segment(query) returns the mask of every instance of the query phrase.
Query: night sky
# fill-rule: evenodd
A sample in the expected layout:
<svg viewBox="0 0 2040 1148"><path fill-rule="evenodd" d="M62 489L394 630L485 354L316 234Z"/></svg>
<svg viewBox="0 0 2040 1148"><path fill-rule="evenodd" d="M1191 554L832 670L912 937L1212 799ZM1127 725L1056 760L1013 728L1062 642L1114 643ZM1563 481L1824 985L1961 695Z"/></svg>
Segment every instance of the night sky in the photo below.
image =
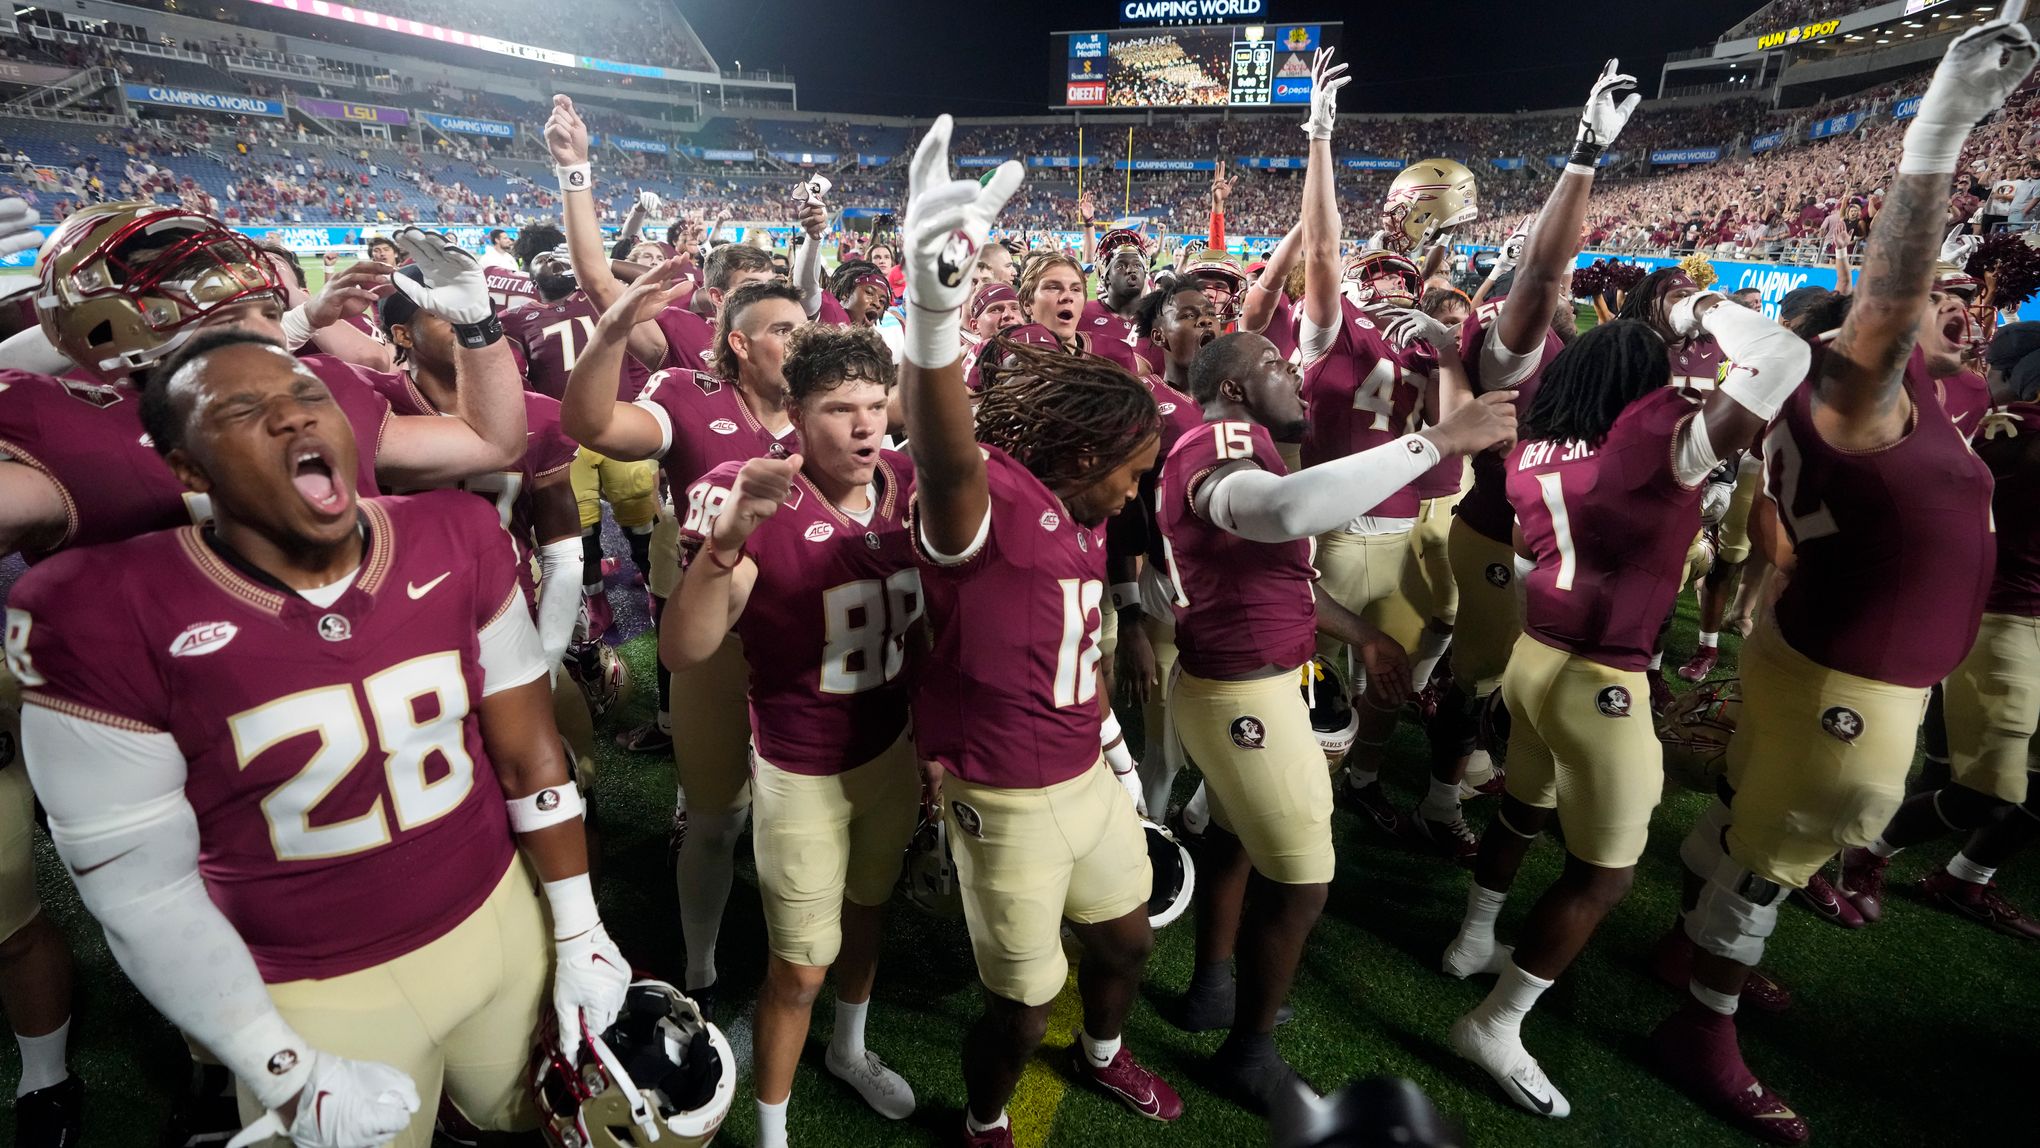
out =
<svg viewBox="0 0 2040 1148"><path fill-rule="evenodd" d="M1045 113L1051 102L1050 32L1118 27L1119 5L1110 0L1032 3L996 0L677 0L719 63L790 70L798 81L802 109L913 115L1012 115ZM1353 61L1355 81L1340 94L1343 111L1503 111L1556 107L1581 101L1605 57L1618 56L1651 96L1666 51L1701 46L1762 5L1762 0L1590 0L1387 4L1376 0L1271 0L1270 23L1345 20L1341 57Z"/></svg>

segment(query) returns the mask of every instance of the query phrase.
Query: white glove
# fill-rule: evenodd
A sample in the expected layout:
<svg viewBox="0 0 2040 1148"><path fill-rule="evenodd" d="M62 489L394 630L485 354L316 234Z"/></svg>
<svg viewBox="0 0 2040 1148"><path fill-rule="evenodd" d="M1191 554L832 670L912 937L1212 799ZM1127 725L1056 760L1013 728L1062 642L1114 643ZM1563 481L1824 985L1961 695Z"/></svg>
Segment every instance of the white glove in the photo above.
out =
<svg viewBox="0 0 2040 1148"><path fill-rule="evenodd" d="M1498 276L1509 272L1520 262L1527 240L1530 228L1530 221L1525 219L1509 236L1501 245L1493 267L1493 274Z"/></svg>
<svg viewBox="0 0 2040 1148"><path fill-rule="evenodd" d="M40 217L23 199L16 197L0 199L0 258L20 252L38 250L44 240L36 227Z"/></svg>
<svg viewBox="0 0 2040 1148"><path fill-rule="evenodd" d="M1128 767L1123 773L1115 769L1114 775L1128 794L1138 816L1145 819L1149 817L1145 799L1145 791L1137 768Z"/></svg>
<svg viewBox="0 0 2040 1148"><path fill-rule="evenodd" d="M581 1044L583 1028L598 1035L613 1024L624 1004L631 979L631 968L599 922L594 928L577 936L555 941L553 1005L558 1023L561 1051L571 1059Z"/></svg>
<svg viewBox="0 0 2040 1148"><path fill-rule="evenodd" d="M1580 119L1575 142L1575 161L1591 165L1593 157L1579 158L1582 149L1591 149L1596 156L1610 146L1642 100L1641 94L1636 92L1637 78L1619 72L1619 60L1609 59L1594 86ZM1628 98L1617 101L1626 92Z"/></svg>
<svg viewBox="0 0 2040 1148"><path fill-rule="evenodd" d="M406 1073L383 1063L353 1060L315 1051L309 1081L299 1096L296 1116L287 1129L275 1109L266 1113L230 1140L226 1148L244 1148L278 1135L287 1135L295 1148L371 1148L388 1143L409 1126L422 1104L414 1083Z"/></svg>
<svg viewBox="0 0 2040 1148"><path fill-rule="evenodd" d="M1735 484L1709 481L1703 488L1701 504L1701 521L1703 526L1713 526L1721 522L1731 505L1735 491Z"/></svg>
<svg viewBox="0 0 2040 1148"><path fill-rule="evenodd" d="M1956 226L1945 239L1939 254L1940 261L1951 264L1958 268L1964 268L1970 257L1981 245L1984 240L1980 236L1965 234L1961 226Z"/></svg>
<svg viewBox="0 0 2040 1148"><path fill-rule="evenodd" d="M1954 173L1963 147L1974 124L1998 109L2033 69L2040 53L2029 31L2016 20L2023 15L2024 0L2012 0L2000 16L1969 30L1951 43L1919 105L1918 113L1907 131L1898 170L1902 174Z"/></svg>
<svg viewBox="0 0 2040 1148"><path fill-rule="evenodd" d="M414 227L406 227L393 236L394 244L410 258L424 276L423 285L404 275L391 276L393 284L420 308L430 311L451 323L464 326L484 322L493 312L483 269L475 257L466 251Z"/></svg>
<svg viewBox="0 0 2040 1148"><path fill-rule="evenodd" d="M1689 338L1699 334L1702 329L1700 317L1696 312L1699 304L1705 299L1712 298L1719 304L1727 301L1719 292L1701 291L1685 297L1673 304L1666 314L1667 324L1680 338Z"/></svg>
<svg viewBox="0 0 2040 1148"><path fill-rule="evenodd" d="M1336 92L1351 81L1351 77L1344 74L1349 66L1344 63L1332 64L1333 48L1319 48L1315 55L1311 73L1313 83L1311 95L1309 116L1302 126L1309 138L1328 140L1332 138L1336 111Z"/></svg>
<svg viewBox="0 0 2040 1148"><path fill-rule="evenodd" d="M658 194L649 190L642 190L639 195L637 206L648 217L656 218L664 206L664 202Z"/></svg>
<svg viewBox="0 0 2040 1148"><path fill-rule="evenodd" d="M909 170L909 193L901 235L907 299L905 357L923 369L937 369L957 362L961 353L960 310L970 290L969 271L1000 210L1019 187L1025 171L1017 161L1005 161L985 183L949 179L948 147L954 125L950 115L942 114L936 120L918 146Z"/></svg>
<svg viewBox="0 0 2040 1148"><path fill-rule="evenodd" d="M1456 349L1457 341L1454 332L1435 317L1415 308L1396 308L1385 313L1393 319L1384 333L1393 345L1410 347L1420 340L1438 350Z"/></svg>

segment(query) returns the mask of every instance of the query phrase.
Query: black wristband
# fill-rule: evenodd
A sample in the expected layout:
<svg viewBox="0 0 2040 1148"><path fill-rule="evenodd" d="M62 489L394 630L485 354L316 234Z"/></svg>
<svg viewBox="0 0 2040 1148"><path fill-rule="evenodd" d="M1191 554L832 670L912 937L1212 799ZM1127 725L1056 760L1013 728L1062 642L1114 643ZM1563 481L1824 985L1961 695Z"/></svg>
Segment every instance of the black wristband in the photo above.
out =
<svg viewBox="0 0 2040 1148"><path fill-rule="evenodd" d="M493 311L481 322L470 324L451 324L455 336L461 346L468 349L480 349L500 341L504 336L499 316Z"/></svg>
<svg viewBox="0 0 2040 1148"><path fill-rule="evenodd" d="M1591 168L1598 168L1597 162L1603 150L1599 145L1584 141L1580 141L1575 144L1568 158L1568 162L1572 164L1578 164Z"/></svg>

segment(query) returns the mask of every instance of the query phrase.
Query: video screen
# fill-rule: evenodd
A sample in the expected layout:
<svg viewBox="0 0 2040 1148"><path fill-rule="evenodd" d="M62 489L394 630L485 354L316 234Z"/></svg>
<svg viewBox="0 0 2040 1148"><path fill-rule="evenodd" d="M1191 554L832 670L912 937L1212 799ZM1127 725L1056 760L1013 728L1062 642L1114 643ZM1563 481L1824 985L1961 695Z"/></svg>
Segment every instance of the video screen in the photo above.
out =
<svg viewBox="0 0 2040 1148"><path fill-rule="evenodd" d="M1338 25L1250 25L1136 29L1056 34L1056 64L1067 68L1060 76L1061 106L1103 108L1182 108L1308 104L1311 95L1310 66L1315 49L1335 42Z"/></svg>

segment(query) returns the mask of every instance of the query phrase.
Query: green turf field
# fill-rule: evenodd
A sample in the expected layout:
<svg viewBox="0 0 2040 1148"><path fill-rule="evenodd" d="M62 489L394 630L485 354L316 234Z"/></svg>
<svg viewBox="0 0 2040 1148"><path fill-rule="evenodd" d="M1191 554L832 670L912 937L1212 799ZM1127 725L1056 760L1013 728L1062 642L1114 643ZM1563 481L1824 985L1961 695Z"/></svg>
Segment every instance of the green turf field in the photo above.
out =
<svg viewBox="0 0 2040 1148"><path fill-rule="evenodd" d="M1744 1142L1642 1066L1642 1037L1680 998L1641 973L1643 960L1674 914L1680 869L1675 850L1703 799L1682 793L1661 805L1633 893L1528 1021L1525 1039L1574 1106L1570 1120L1544 1121L1509 1106L1485 1077L1446 1047L1447 1026L1485 992L1487 982L1454 982L1435 969L1462 911L1468 875L1385 844L1343 812L1336 818L1341 867L1292 996L1298 1016L1278 1040L1300 1071L1320 1089L1381 1072L1410 1076L1467 1129L1468 1143L1689 1146ZM1884 923L1850 934L1787 907L1766 963L1798 997L1787 1016L1744 1015L1744 1046L1758 1071L1810 1119L1824 1145L2019 1143L2028 1105L2022 1085L2040 1027L2035 948L1930 910L1903 890L1954 850L1952 841L1909 851L1894 864L1894 894ZM922 1110L899 1126L883 1123L820 1067L831 1015L824 997L790 1114L796 1144L870 1147L948 1143L964 1096L956 1050L977 1006L977 989L962 922L937 922L901 907L892 918L868 1033L871 1045L914 1084ZM1190 978L1192 931L1187 920L1163 931L1128 1033L1129 1046L1182 1090L1188 1110L1178 1126L1147 1124L1067 1078L1066 1047L1076 1016L1073 992L1059 1000L1049 1039L1013 1108L1023 1146L1253 1145L1264 1140L1261 1124L1200 1087L1198 1063L1220 1039L1180 1035L1157 1015ZM185 1070L184 1045L120 974L45 842L39 845L41 893L78 950L79 1010L73 1026L73 1062L90 1086L88 1148L151 1146ZM599 732L604 916L617 940L648 972L678 980L683 956L665 842L674 784L669 762L623 756L608 734L650 714L653 641L647 634L625 647L639 695ZM763 959L762 923L746 844L720 953L727 1019L742 1044ZM1422 794L1425 752L1420 732L1407 722L1397 737L1387 783L1405 806ZM1501 924L1504 940L1557 870L1559 847L1545 842L1532 854ZM747 1079L721 1143L750 1145L754 1126ZM2014 900L2040 909L2040 886L2030 859L2004 882ZM1693 604L1684 599L1666 661L1677 666L1693 649ZM0 1042L0 1082L16 1078L12 1042ZM0 1116L0 1144L13 1144L11 1116ZM1739 643L1727 637L1723 673L1731 671ZM1490 815L1485 802L1468 806L1477 825Z"/></svg>

